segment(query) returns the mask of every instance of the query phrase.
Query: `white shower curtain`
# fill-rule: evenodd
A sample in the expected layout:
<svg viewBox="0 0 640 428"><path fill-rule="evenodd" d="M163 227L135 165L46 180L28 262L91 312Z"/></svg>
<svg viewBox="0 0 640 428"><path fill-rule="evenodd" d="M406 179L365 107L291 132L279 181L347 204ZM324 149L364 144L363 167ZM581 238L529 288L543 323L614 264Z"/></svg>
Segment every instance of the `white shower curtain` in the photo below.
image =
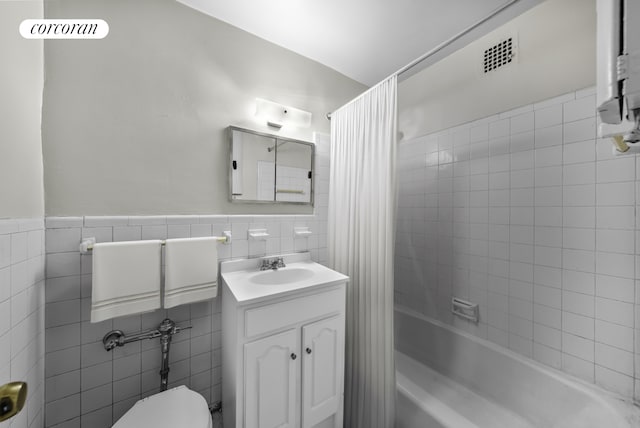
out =
<svg viewBox="0 0 640 428"><path fill-rule="evenodd" d="M333 113L331 119L331 163L328 226L329 263L332 268L351 277L347 289L345 385L345 428L393 428L395 415L395 374L393 328L393 276L396 197L396 94L397 78L393 76Z"/></svg>

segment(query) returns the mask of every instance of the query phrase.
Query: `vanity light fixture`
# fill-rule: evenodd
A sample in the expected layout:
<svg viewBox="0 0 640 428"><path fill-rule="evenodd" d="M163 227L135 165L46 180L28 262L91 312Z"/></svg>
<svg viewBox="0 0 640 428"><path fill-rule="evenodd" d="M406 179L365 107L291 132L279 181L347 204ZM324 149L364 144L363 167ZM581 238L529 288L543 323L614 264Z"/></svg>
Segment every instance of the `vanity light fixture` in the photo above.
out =
<svg viewBox="0 0 640 428"><path fill-rule="evenodd" d="M287 126L306 128L310 126L312 114L309 112L256 97L256 105L255 116L261 120L265 121L268 126L274 128L279 129L286 125Z"/></svg>

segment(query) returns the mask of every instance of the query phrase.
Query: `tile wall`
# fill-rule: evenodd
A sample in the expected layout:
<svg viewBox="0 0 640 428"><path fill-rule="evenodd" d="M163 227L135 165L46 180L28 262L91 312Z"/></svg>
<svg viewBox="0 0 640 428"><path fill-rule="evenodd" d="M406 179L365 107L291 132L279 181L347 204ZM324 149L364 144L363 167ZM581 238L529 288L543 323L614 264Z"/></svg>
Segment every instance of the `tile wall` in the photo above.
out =
<svg viewBox="0 0 640 428"><path fill-rule="evenodd" d="M640 398L640 353L636 344L640 344L640 292L637 281L640 270L640 234L635 212L640 200L640 168L637 155L613 157L611 141L596 138L595 89L588 88L402 143L399 150L400 188L396 261L396 302L440 319L504 347L628 397ZM452 295L480 304L480 321L477 325L452 317L449 310Z"/></svg>
<svg viewBox="0 0 640 428"><path fill-rule="evenodd" d="M167 316L179 324L194 326L174 336L170 353L170 386L186 385L202 394L210 404L221 400L221 306L220 297L208 302L189 305L93 324L89 322L91 293L91 255L80 255L78 245L84 237L96 237L98 242L208 236L221 236L224 230L232 230L233 239L230 245L218 245L219 259L224 260L309 250L314 260L323 263L327 260L326 242L329 164L329 138L319 135L316 139L316 191L314 215L300 216L177 216L61 217L46 219L46 256L47 260L46 303L46 427L109 427L140 398L157 392L159 387L160 348L158 340L135 342L109 352L105 351L102 344L103 335L114 328L129 333L154 328ZM247 241L247 228L267 228L271 236L265 241ZM314 234L307 238L294 238L293 226L309 226Z"/></svg>
<svg viewBox="0 0 640 428"><path fill-rule="evenodd" d="M44 392L44 282L44 223L42 219L1 219L0 224L0 385L13 381L26 381L28 385L27 401L23 411L10 420L0 423L0 427L27 427L39 428L43 426Z"/></svg>

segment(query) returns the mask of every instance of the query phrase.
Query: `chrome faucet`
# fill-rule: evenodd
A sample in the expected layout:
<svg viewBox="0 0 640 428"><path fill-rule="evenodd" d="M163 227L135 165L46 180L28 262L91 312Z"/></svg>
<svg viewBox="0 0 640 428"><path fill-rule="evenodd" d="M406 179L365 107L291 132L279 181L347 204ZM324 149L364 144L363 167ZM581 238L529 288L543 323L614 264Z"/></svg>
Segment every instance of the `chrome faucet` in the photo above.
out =
<svg viewBox="0 0 640 428"><path fill-rule="evenodd" d="M261 272L262 271L267 270L277 270L278 268L282 268L286 267L282 257L277 257L273 259L264 258L260 267Z"/></svg>

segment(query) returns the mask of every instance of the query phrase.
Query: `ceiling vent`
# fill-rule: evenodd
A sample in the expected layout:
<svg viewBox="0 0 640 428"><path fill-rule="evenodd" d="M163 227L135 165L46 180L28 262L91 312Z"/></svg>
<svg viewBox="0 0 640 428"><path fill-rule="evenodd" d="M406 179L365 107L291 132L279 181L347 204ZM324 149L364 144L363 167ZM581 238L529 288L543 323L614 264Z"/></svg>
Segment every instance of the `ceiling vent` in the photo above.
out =
<svg viewBox="0 0 640 428"><path fill-rule="evenodd" d="M485 50L483 58L483 72L486 74L510 64L515 61L516 45L514 37L511 36L503 39L501 41Z"/></svg>

